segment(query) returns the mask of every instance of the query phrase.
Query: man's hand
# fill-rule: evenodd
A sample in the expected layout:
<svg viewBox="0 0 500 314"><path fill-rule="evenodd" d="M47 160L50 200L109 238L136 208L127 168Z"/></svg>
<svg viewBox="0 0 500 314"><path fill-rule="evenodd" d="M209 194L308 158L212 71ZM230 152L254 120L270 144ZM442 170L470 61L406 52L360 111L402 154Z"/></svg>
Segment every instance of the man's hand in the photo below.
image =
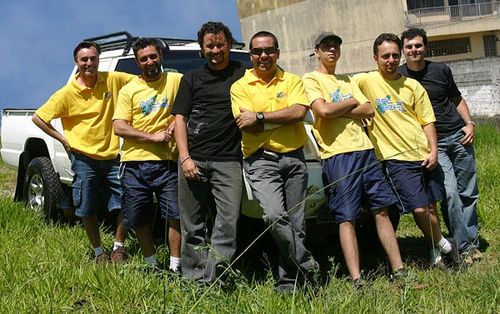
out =
<svg viewBox="0 0 500 314"><path fill-rule="evenodd" d="M179 162L181 163L181 167L183 171L184 176L187 180L191 180L200 181L200 177L199 175L201 174L195 162L188 156L189 157L180 158Z"/></svg>
<svg viewBox="0 0 500 314"><path fill-rule="evenodd" d="M61 142L63 146L69 157L71 157L71 148L69 144L65 138L63 142Z"/></svg>
<svg viewBox="0 0 500 314"><path fill-rule="evenodd" d="M437 152L431 152L427 158L423 161L421 165L426 167L426 169L431 170L433 169L437 166L438 162L438 156Z"/></svg>
<svg viewBox="0 0 500 314"><path fill-rule="evenodd" d="M163 130L151 135L150 141L160 143L163 142L167 142L171 140L171 135L168 130Z"/></svg>
<svg viewBox="0 0 500 314"><path fill-rule="evenodd" d="M175 120L173 120L169 125L167 129L167 133L169 134L170 138L170 140L175 140L174 135L175 124Z"/></svg>
<svg viewBox="0 0 500 314"><path fill-rule="evenodd" d="M474 126L472 123L468 123L462 128L462 132L463 130L465 134L460 143L463 145L465 145L472 144L474 137Z"/></svg>
<svg viewBox="0 0 500 314"><path fill-rule="evenodd" d="M248 110L244 108L240 108L240 114L236 116L235 120L238 127L242 130L256 125L257 124L256 113Z"/></svg>

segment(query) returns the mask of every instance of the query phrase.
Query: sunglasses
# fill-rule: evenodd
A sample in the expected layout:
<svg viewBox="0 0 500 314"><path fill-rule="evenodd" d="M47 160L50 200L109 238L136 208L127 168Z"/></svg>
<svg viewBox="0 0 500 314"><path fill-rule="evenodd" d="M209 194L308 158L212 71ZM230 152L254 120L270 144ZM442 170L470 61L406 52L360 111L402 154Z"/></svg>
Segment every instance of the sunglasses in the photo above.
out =
<svg viewBox="0 0 500 314"><path fill-rule="evenodd" d="M252 48L250 51L252 55L255 55L260 56L264 51L266 54L267 55L271 55L276 53L278 49L274 47L268 47L266 48Z"/></svg>

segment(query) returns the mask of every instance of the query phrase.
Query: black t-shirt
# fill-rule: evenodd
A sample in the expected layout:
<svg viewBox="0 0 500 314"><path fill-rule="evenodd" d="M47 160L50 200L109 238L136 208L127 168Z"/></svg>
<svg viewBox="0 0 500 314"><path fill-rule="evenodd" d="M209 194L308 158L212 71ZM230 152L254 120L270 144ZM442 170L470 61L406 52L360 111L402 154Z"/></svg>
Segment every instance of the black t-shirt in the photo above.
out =
<svg viewBox="0 0 500 314"><path fill-rule="evenodd" d="M431 62L426 60L426 65L424 69L420 71L413 71L409 69L406 64L402 65L398 68L398 72L403 75L414 79L421 83L426 90L428 94L433 107L436 119L435 125L438 139L445 138L455 133L462 128L465 124L462 118L458 112L455 105L451 100L462 95L457 87L453 77L451 69L446 65L442 63Z"/></svg>
<svg viewBox="0 0 500 314"><path fill-rule="evenodd" d="M241 133L234 120L231 107L230 90L232 84L244 75L245 67L239 62L230 60L228 68L218 71L212 70L206 65L185 74L182 78L172 111L173 115L179 114L187 117L187 124L188 146L190 156L196 159L219 161L236 161L242 159L241 144Z"/></svg>

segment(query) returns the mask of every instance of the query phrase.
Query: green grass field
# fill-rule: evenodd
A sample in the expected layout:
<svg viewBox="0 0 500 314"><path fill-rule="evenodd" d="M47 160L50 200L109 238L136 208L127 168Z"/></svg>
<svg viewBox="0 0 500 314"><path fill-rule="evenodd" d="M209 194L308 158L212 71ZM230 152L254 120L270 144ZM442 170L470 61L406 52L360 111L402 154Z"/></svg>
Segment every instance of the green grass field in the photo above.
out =
<svg viewBox="0 0 500 314"><path fill-rule="evenodd" d="M372 269L369 286L356 290L343 278L338 266L334 263L319 295L304 294L284 295L274 293L272 278L255 283L249 281L237 272L230 273L234 283L229 290L197 287L194 283L169 275L163 278L146 272L141 268L143 261L134 238L126 243L132 256L127 264L119 266L109 265L99 268L92 260L92 251L81 226L60 225L48 223L41 217L25 209L22 205L11 201L15 178L15 173L0 162L0 313L61 313L82 312L119 313L296 313L500 313L500 267L498 262L500 245L500 208L498 202L500 175L500 127L492 121L479 124L475 145L481 195L479 205L480 231L484 254L484 259L467 270L460 272L428 268L422 261L426 261L426 243L410 217L403 217L398 232L398 236L403 256L411 269L415 271L423 285L419 287L412 285L397 285L388 280L384 270L384 261L380 260L380 267ZM104 242L108 248L112 243L112 234L104 233ZM163 248L160 255L166 255Z"/></svg>

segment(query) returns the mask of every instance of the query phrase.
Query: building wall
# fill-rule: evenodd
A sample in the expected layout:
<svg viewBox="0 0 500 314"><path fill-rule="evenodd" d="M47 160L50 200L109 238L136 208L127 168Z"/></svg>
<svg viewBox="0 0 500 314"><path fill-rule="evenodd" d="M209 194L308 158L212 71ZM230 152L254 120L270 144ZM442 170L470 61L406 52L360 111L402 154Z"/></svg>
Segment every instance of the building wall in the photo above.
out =
<svg viewBox="0 0 500 314"><path fill-rule="evenodd" d="M490 57L471 60L465 60L446 63L452 69L455 81L468 105L473 116L491 116L500 115L500 57Z"/></svg>
<svg viewBox="0 0 500 314"><path fill-rule="evenodd" d="M337 73L355 73L377 69L372 54L373 41L380 33L387 32L401 34L406 28L406 0L374 0L370 1L360 0L237 0L243 40L248 43L251 36L258 31L263 30L271 31L278 37L281 53L278 63L286 70L300 75L317 68L317 59L308 55L313 51L314 38L322 31L331 31L343 38L342 57L337 67ZM484 58L484 49L482 36L494 34L500 39L500 15L485 17L476 17L468 20L445 23L414 25L426 29L430 41L435 40L465 37L471 37L471 53L452 55L432 58L432 60L446 62L453 70L458 85L469 105L474 115L500 115L500 61L499 57L493 58ZM497 56L500 56L500 41L497 40Z"/></svg>
<svg viewBox="0 0 500 314"><path fill-rule="evenodd" d="M283 4L282 1L268 1L265 11L256 9L262 1L245 1L239 0L238 5L240 12L241 20L242 38L246 43L256 31L265 30L273 32L279 39L281 52L279 63L284 69L301 74L316 68L316 60L308 56L313 50L313 43L316 36L323 31L333 31L343 38L344 42L342 46L343 59L338 68L338 72L356 72L369 70L375 68L371 53L373 40L382 32L402 33L405 21L403 0L374 0L369 2L362 0L342 0L332 1L318 0L284 1L287 5L271 6L276 3ZM248 14L249 3L253 3L253 15Z"/></svg>

